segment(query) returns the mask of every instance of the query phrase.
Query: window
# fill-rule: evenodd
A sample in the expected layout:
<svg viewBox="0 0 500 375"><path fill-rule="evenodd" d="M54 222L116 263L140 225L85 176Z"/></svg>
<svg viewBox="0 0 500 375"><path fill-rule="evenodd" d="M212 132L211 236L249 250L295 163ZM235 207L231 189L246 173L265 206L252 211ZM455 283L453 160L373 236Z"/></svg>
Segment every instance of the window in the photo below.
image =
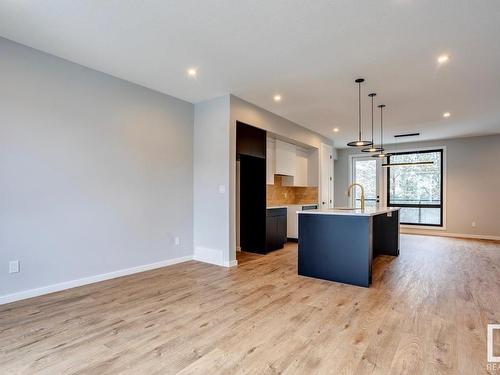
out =
<svg viewBox="0 0 500 375"><path fill-rule="evenodd" d="M409 163L423 161L433 161L433 164L421 165L410 165L389 167L387 175L387 196L388 206L401 208L400 213L400 220L401 224L443 227L443 149L438 150L405 152L395 153L388 158L388 163Z"/></svg>
<svg viewBox="0 0 500 375"><path fill-rule="evenodd" d="M377 207L379 200L379 195L378 191L379 185L379 163L380 161L371 157L355 157L353 159L352 182L359 183L364 187L365 197L365 203L366 207ZM361 204L361 189L355 187L354 192L355 203L354 207L360 208Z"/></svg>

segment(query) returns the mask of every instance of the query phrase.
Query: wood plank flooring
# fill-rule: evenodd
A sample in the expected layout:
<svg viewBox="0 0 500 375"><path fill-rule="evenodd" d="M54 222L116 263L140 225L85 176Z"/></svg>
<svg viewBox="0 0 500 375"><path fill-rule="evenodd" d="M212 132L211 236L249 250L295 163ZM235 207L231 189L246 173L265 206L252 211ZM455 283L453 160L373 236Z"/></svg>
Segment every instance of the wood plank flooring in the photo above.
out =
<svg viewBox="0 0 500 375"><path fill-rule="evenodd" d="M380 257L375 259L373 285L368 289L302 277L296 273L297 249L295 244L265 256L239 253L240 267L228 269L192 261L168 267L1 306L0 311L0 374L232 374L236 373L259 374L283 373L296 374L488 374L486 358L486 324L500 322L500 244L492 242L433 237L403 235L400 258Z"/></svg>

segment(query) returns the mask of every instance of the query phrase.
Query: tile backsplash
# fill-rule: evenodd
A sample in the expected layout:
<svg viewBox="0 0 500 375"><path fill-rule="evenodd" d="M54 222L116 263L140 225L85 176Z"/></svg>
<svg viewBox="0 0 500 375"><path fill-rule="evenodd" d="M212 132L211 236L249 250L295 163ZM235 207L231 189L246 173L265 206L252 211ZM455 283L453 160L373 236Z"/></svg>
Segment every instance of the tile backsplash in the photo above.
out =
<svg viewBox="0 0 500 375"><path fill-rule="evenodd" d="M266 185L266 190L267 206L303 204L318 204L318 187L306 187L284 186L282 184L282 176L275 175L274 180L274 185Z"/></svg>

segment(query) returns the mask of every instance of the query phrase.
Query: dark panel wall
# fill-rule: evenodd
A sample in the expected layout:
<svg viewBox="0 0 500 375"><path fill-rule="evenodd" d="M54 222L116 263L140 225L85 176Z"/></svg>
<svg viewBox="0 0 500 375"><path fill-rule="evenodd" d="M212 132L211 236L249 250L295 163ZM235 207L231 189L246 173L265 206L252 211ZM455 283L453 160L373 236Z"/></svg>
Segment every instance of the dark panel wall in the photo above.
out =
<svg viewBox="0 0 500 375"><path fill-rule="evenodd" d="M266 131L257 128L237 121L237 134L236 149L237 155L246 155L266 159Z"/></svg>
<svg viewBox="0 0 500 375"><path fill-rule="evenodd" d="M266 253L266 132L262 130L243 123L237 122L237 157L240 161L240 245L242 250L262 253Z"/></svg>
<svg viewBox="0 0 500 375"><path fill-rule="evenodd" d="M240 155L240 245L243 251L261 252L264 253L266 248L266 159L245 155Z"/></svg>

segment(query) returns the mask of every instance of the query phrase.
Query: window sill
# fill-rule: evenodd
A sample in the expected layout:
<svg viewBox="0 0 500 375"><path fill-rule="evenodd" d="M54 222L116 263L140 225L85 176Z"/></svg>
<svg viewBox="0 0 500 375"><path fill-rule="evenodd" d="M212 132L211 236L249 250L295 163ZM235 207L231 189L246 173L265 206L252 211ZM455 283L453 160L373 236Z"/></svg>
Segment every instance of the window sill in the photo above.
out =
<svg viewBox="0 0 500 375"><path fill-rule="evenodd" d="M446 231L446 226L432 226L413 224L414 225L406 224L401 224L400 227L406 229L426 230L439 231Z"/></svg>

